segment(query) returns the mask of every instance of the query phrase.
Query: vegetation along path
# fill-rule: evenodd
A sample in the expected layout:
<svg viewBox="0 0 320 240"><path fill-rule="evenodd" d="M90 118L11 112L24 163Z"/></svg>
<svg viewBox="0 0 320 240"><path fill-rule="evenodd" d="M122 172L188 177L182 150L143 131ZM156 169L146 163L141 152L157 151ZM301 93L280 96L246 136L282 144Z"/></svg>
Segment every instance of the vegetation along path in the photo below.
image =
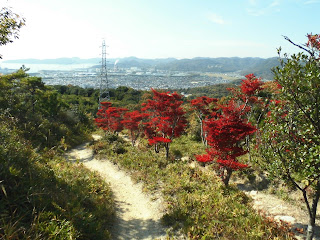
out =
<svg viewBox="0 0 320 240"><path fill-rule="evenodd" d="M160 219L162 215L161 210L161 198L155 201L151 201L150 197L143 193L141 185L133 183L129 175L125 172L120 170L118 166L107 160L98 160L94 158L92 150L86 146L89 144L82 144L68 153L69 160L82 162L85 166L92 170L99 172L102 177L110 184L115 197L117 214L115 223L111 231L114 239L166 239L165 229L160 225ZM244 191L253 198L253 205L255 209L264 211L267 216L275 217L275 219L283 220L292 224L294 228L302 229L306 228L307 222L306 213L297 207L277 198L272 195L250 189L243 184L238 184L238 187ZM320 240L318 227L314 239ZM298 239L303 239L305 232L302 235L298 234ZM100 136L94 135L95 140L98 140ZM319 224L318 219L316 224Z"/></svg>
<svg viewBox="0 0 320 240"><path fill-rule="evenodd" d="M166 239L166 234L165 230L160 223L161 213L161 200L151 201L150 197L143 193L141 185L133 183L130 177L126 172L122 171L114 164L106 160L98 160L93 157L93 151L87 147L87 144L83 144L69 152L68 155L69 160L82 162L85 166L92 170L96 171L110 184L115 197L116 207L116 220L111 232L114 239ZM93 135L96 140L100 136Z"/></svg>

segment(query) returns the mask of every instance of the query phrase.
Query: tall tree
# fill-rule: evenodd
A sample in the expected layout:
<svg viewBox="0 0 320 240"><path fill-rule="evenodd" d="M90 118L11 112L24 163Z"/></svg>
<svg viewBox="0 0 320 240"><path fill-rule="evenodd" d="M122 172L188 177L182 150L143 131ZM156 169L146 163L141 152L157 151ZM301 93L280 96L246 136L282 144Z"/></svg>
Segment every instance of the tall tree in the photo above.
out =
<svg viewBox="0 0 320 240"><path fill-rule="evenodd" d="M280 89L273 96L274 100L268 116L264 122L264 126L261 131L262 136L261 143L261 149L264 159L262 163L267 171L274 177L284 180L289 184L300 190L308 210L309 218L309 223L307 233L307 240L312 239L314 235L315 221L317 209L317 205L320 197L320 86L320 63L319 59L320 51L320 39L319 35L308 35L308 43L303 46L293 43L290 39L286 37L287 40L305 51L289 56L287 54L281 55L281 49L279 50L280 60L280 65L274 69L274 73L276 81Z"/></svg>

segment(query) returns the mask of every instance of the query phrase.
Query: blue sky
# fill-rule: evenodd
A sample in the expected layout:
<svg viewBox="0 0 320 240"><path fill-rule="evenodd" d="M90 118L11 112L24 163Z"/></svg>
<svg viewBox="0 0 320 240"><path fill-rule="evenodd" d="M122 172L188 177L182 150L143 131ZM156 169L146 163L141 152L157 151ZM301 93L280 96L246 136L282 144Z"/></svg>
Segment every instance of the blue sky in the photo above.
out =
<svg viewBox="0 0 320 240"><path fill-rule="evenodd" d="M319 16L320 0L202 0L78 0L0 0L0 6L11 6L13 10L26 18L26 25L21 31L19 39L9 45L0 47L0 52L3 56L3 60L13 59L36 58L42 59L64 57L70 57L91 58L100 56L102 39L104 38L108 47L108 57L115 58L134 56L142 58L162 58L173 57L180 58L207 57L272 57L278 55L276 50L280 45L284 52L292 53L298 51L283 39L283 35L290 37L295 42L301 44L306 43L306 33L319 33L320 20Z"/></svg>

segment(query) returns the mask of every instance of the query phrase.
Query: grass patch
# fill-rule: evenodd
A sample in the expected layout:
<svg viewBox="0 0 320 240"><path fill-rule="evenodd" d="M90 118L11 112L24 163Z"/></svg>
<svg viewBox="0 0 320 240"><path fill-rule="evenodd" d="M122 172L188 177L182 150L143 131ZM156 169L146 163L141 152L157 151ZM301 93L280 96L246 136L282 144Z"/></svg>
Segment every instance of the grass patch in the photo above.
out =
<svg viewBox="0 0 320 240"><path fill-rule="evenodd" d="M79 164L67 163L64 158L54 156L53 150L41 155L33 150L28 142L24 141L18 131L4 124L0 128L1 143L0 149L0 239L78 239L111 239L108 229L112 223L114 215L114 204L110 188L102 179Z"/></svg>
<svg viewBox="0 0 320 240"><path fill-rule="evenodd" d="M113 144L117 144L117 140L111 143L105 138L93 146L97 153L98 153L124 168L131 171L132 176L135 180L144 182L145 188L151 191L161 191L165 199L167 211L163 218L163 222L173 228L173 230L180 230L190 239L293 239L293 238L286 225L278 225L274 222L256 213L251 206L251 199L242 192L231 186L226 188L214 174L202 171L199 167L191 167L188 161L177 160L174 156L168 159L165 158L165 153L155 154L150 148L145 145L141 145L137 148L131 147L129 143L121 143L123 147L127 149L126 153L118 154L113 151ZM198 154L204 151L204 147L184 136L171 145L171 151L175 152L179 151L182 157L187 157L192 158L193 154Z"/></svg>

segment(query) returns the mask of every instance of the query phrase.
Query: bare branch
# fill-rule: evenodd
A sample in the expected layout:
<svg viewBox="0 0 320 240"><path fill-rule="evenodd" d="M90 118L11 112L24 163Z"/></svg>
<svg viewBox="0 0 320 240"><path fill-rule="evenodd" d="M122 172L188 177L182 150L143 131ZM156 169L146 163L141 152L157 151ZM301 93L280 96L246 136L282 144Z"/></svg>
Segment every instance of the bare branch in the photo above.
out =
<svg viewBox="0 0 320 240"><path fill-rule="evenodd" d="M312 56L314 56L314 53L311 51L300 45L293 42L289 37L285 36L282 37L286 38L284 39L288 41L295 46L300 48L301 49L302 49L307 52Z"/></svg>

